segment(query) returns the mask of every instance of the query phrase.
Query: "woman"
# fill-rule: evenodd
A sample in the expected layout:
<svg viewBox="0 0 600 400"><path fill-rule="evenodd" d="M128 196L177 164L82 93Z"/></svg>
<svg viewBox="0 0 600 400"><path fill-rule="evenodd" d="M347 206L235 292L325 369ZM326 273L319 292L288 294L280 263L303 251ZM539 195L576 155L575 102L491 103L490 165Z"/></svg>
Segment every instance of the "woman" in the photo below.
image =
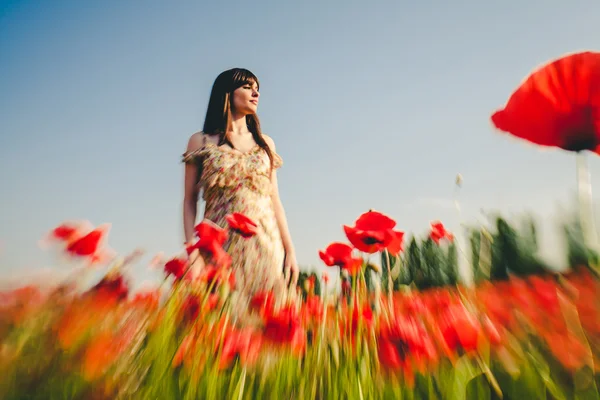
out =
<svg viewBox="0 0 600 400"><path fill-rule="evenodd" d="M257 111L259 96L259 83L257 77L246 69L236 68L222 72L215 80L210 97L203 130L191 136L182 160L186 163L183 217L186 245L193 241L199 193L202 189L205 205L204 218L222 227L226 226L226 215L236 212L243 213L258 224L257 234L248 240L233 235L225 246L232 259L232 265L236 272L237 285L248 294L286 284L296 285L299 272L283 206L279 196L276 169L283 165L271 138L261 132ZM205 263L197 253L189 255L191 260L197 260L192 266L192 274L196 275Z"/></svg>

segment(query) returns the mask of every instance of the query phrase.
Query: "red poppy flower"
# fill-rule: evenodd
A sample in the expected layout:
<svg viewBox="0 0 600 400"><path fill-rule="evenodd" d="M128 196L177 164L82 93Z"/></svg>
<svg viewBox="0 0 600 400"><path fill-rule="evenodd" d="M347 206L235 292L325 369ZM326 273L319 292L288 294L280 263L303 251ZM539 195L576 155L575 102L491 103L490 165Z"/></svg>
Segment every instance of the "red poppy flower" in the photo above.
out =
<svg viewBox="0 0 600 400"><path fill-rule="evenodd" d="M559 290L556 283L550 279L537 276L530 276L528 279L533 288L532 293L533 300L537 302L542 309L551 314L555 315L560 313L560 308L558 296L558 292Z"/></svg>
<svg viewBox="0 0 600 400"><path fill-rule="evenodd" d="M290 345L293 351L297 353L304 350L306 343L306 334L299 314L293 307L288 305L277 312L264 316L264 337L274 344L285 345Z"/></svg>
<svg viewBox="0 0 600 400"><path fill-rule="evenodd" d="M241 330L231 329L224 334L223 343L219 361L219 368L224 369L230 367L239 356L240 363L245 366L251 366L258 360L262 344L262 337L259 332L255 332L249 328L245 328Z"/></svg>
<svg viewBox="0 0 600 400"><path fill-rule="evenodd" d="M227 223L231 229L239 234L245 238L249 238L253 236L257 233L257 224L251 219L245 215L241 213L234 213L226 216Z"/></svg>
<svg viewBox="0 0 600 400"><path fill-rule="evenodd" d="M321 300L320 296L314 295L308 295L306 300L301 310L302 319L305 323L309 321L319 321L322 319L324 310L324 305Z"/></svg>
<svg viewBox="0 0 600 400"><path fill-rule="evenodd" d="M405 361L404 359L406 351L404 347L400 347L397 343L391 340L384 337L380 337L377 341L377 345L379 361L383 367L387 368L394 371L400 369L403 365ZM399 342L401 344L403 343Z"/></svg>
<svg viewBox="0 0 600 400"><path fill-rule="evenodd" d="M403 246L404 232L391 230L391 240L387 248L388 252L393 256L397 256L399 254L403 251Z"/></svg>
<svg viewBox="0 0 600 400"><path fill-rule="evenodd" d="M93 230L85 235L75 240L68 245L66 249L66 252L74 256L89 257L96 255L100 248L101 241L107 236L110 229L110 224L103 224Z"/></svg>
<svg viewBox="0 0 600 400"><path fill-rule="evenodd" d="M68 241L72 239L79 234L79 229L75 225L67 224L63 224L53 229L51 233L51 237L59 240L63 240Z"/></svg>
<svg viewBox="0 0 600 400"><path fill-rule="evenodd" d="M351 257L353 249L352 247L344 243L334 242L329 245L324 251L319 251L319 255L322 261L328 266L341 266L345 263L347 259Z"/></svg>
<svg viewBox="0 0 600 400"><path fill-rule="evenodd" d="M363 259L359 257L354 257L347 260L347 261L341 269L346 271L352 276L353 276L357 275L360 271L363 265Z"/></svg>
<svg viewBox="0 0 600 400"><path fill-rule="evenodd" d="M222 228L212 222L208 220L204 220L195 227L195 231L201 242L201 246L202 244L206 244L214 242L220 245L223 245L227 239L227 232Z"/></svg>
<svg viewBox="0 0 600 400"><path fill-rule="evenodd" d="M433 241L438 245L442 239L446 239L452 242L453 238L453 235L445 229L444 225L441 222L438 221L431 223L431 229L430 236Z"/></svg>
<svg viewBox="0 0 600 400"><path fill-rule="evenodd" d="M417 315L421 314L422 315L427 314L428 310L425 304L420 296L417 296L411 293L404 296L403 298L404 302L403 305L406 313L413 315Z"/></svg>
<svg viewBox="0 0 600 400"><path fill-rule="evenodd" d="M391 236L388 231L363 231L353 227L345 226L343 227L349 241L360 251L371 254L381 251L391 242Z"/></svg>
<svg viewBox="0 0 600 400"><path fill-rule="evenodd" d="M194 228L199 240L194 245L186 247L187 253L190 254L195 249L206 252L217 258L222 258L224 251L222 247L225 243L227 239L227 231L208 220L204 220Z"/></svg>
<svg viewBox="0 0 600 400"><path fill-rule="evenodd" d="M387 230L392 229L396 226L396 222L392 219L385 215L379 212L375 211L368 211L360 216L355 223L356 228L364 230Z"/></svg>
<svg viewBox="0 0 600 400"><path fill-rule="evenodd" d="M363 261L360 257L352 257L352 252L354 249L350 246L344 243L334 242L329 245L324 251L319 251L319 255L323 262L328 266L338 266L342 269L347 270L352 276L359 272L363 262Z"/></svg>
<svg viewBox="0 0 600 400"><path fill-rule="evenodd" d="M453 349L457 349L459 345L467 352L472 351L476 349L481 331L481 326L477 320L466 309L463 304L457 304L449 307L442 315L439 322L446 344Z"/></svg>
<svg viewBox="0 0 600 400"><path fill-rule="evenodd" d="M355 298L351 319L351 334L353 334L357 331L359 322L368 329L372 328L373 320L373 313L371 308L368 303L364 304L361 308Z"/></svg>
<svg viewBox="0 0 600 400"><path fill-rule="evenodd" d="M491 118L495 126L499 129L538 145L556 147L571 151L589 150L600 154L600 70L600 52L583 52L566 56L548 63L530 75L510 97L504 109L493 114Z"/></svg>
<svg viewBox="0 0 600 400"><path fill-rule="evenodd" d="M186 259L180 258L174 258L165 263L164 268L165 274L168 276L173 275L176 280L181 279L185 273L188 263Z"/></svg>
<svg viewBox="0 0 600 400"><path fill-rule="evenodd" d="M559 332L546 332L544 335L544 339L553 354L556 358L567 370L572 372L579 370L584 366L591 355L588 349L577 336L570 332L567 331L563 333Z"/></svg>
<svg viewBox="0 0 600 400"><path fill-rule="evenodd" d="M271 291L262 291L255 294L252 298L249 305L250 309L259 313L264 316L269 315L273 312L275 305L275 294Z"/></svg>
<svg viewBox="0 0 600 400"><path fill-rule="evenodd" d="M41 247L46 247L54 243L58 243L66 246L78 239L84 234L93 230L92 224L88 221L67 221L52 229L39 243Z"/></svg>
<svg viewBox="0 0 600 400"><path fill-rule="evenodd" d="M394 317L388 324L384 324L381 329L378 336L378 352L380 361L384 367L395 370L403 366L411 356L414 358L424 358L428 360L433 360L437 355L432 340L423 325L413 317L406 317L398 315Z"/></svg>
<svg viewBox="0 0 600 400"><path fill-rule="evenodd" d="M104 295L112 297L116 299L121 300L127 298L129 291L127 284L124 278L121 274L117 273L117 274L106 276L90 290L93 292L100 293Z"/></svg>
<svg viewBox="0 0 600 400"><path fill-rule="evenodd" d="M495 323L502 326L510 327L513 319L512 306L510 303L510 291L506 290L501 286L497 284L493 284L489 282L485 282L478 287L477 292L477 297L484 307L487 315L494 320Z"/></svg>
<svg viewBox="0 0 600 400"><path fill-rule="evenodd" d="M197 319L199 315L200 309L200 303L197 297L192 295L188 295L185 299L183 303L180 311L181 313L181 317L186 323L190 323Z"/></svg>
<svg viewBox="0 0 600 400"><path fill-rule="evenodd" d="M361 215L356 221L354 227L344 225L344 230L350 243L359 250L370 254L378 252L388 247L393 238L392 229L397 225L395 221L381 213L374 211L370 211Z"/></svg>

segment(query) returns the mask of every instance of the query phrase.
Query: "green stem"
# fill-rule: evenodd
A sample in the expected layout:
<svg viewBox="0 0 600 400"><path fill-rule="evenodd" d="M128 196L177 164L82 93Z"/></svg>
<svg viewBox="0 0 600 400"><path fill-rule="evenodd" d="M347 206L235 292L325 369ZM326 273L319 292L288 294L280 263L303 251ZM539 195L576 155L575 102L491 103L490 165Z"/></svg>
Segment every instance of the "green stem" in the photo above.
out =
<svg viewBox="0 0 600 400"><path fill-rule="evenodd" d="M589 248L596 250L598 249L598 240L594 217L592 199L592 188L590 180L590 174L585 153L579 152L576 156L576 164L578 188L579 209L580 219L585 245Z"/></svg>
<svg viewBox="0 0 600 400"><path fill-rule="evenodd" d="M486 362L482 359L481 355L477 354L476 359L479 365L482 370L484 375L487 379L490 385L500 399L503 399L503 394L501 389L497 381L489 367Z"/></svg>
<svg viewBox="0 0 600 400"><path fill-rule="evenodd" d="M243 397L245 383L246 377L246 368L244 367L242 371L242 373L240 379L236 388L237 394L237 396L236 396L234 391L233 397L238 397L237 398L237 400L241 400Z"/></svg>
<svg viewBox="0 0 600 400"><path fill-rule="evenodd" d="M388 285L388 304L390 312L391 313L392 313L393 307L393 283L391 275L391 260L390 255L387 249L384 250L386 256L387 262L387 271L388 277L387 281Z"/></svg>

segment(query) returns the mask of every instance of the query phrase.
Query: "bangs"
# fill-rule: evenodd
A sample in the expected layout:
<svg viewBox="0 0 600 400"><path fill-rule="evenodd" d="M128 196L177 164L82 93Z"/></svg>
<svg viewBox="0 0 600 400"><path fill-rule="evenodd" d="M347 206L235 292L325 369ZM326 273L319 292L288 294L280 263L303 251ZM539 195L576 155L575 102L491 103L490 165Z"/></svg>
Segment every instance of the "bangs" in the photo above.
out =
<svg viewBox="0 0 600 400"><path fill-rule="evenodd" d="M246 69L237 69L233 75L232 79L233 87L237 88L247 84L252 84L256 83L259 88L260 84L258 78L250 71Z"/></svg>

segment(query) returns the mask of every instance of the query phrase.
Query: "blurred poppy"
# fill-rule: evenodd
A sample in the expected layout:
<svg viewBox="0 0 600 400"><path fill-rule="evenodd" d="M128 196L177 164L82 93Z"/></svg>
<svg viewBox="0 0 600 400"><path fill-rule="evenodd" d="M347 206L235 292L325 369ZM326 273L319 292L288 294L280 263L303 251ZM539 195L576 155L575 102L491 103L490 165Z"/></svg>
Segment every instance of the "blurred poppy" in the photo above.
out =
<svg viewBox="0 0 600 400"><path fill-rule="evenodd" d="M222 247L227 239L227 231L208 220L204 220L194 228L199 240L194 245L188 246L186 249L189 255L195 249L207 252L214 257L220 256L223 251Z"/></svg>
<svg viewBox="0 0 600 400"><path fill-rule="evenodd" d="M181 258L175 257L165 263L164 267L164 271L167 276L173 275L176 280L181 279L184 275L186 271L188 264L188 260Z"/></svg>
<svg viewBox="0 0 600 400"><path fill-rule="evenodd" d="M494 113L491 118L495 126L499 129L538 145L562 148L569 151L578 151L588 150L600 153L600 52L581 52L560 58L545 65L530 75L509 98L505 108Z"/></svg>
<svg viewBox="0 0 600 400"><path fill-rule="evenodd" d="M347 271L351 275L356 275L359 271L364 261L359 257L352 257L352 253L354 249L350 246L344 243L334 242L329 245L324 251L319 251L319 255L322 261L328 266L338 266L342 269Z"/></svg>
<svg viewBox="0 0 600 400"><path fill-rule="evenodd" d="M387 248L395 237L392 231L396 224L394 220L383 214L375 211L370 211L361 215L356 221L354 227L344 225L344 230L348 239L352 245L361 251L370 254L382 251Z"/></svg>
<svg viewBox="0 0 600 400"><path fill-rule="evenodd" d="M391 230L391 240L387 248L388 252L391 254L389 255L395 256L399 255L403 250L403 248L404 232Z"/></svg>
<svg viewBox="0 0 600 400"><path fill-rule="evenodd" d="M433 241L438 245L442 239L446 239L451 242L454 238L452 234L448 231L447 231L442 223L437 221L431 223L431 227L430 236Z"/></svg>
<svg viewBox="0 0 600 400"><path fill-rule="evenodd" d="M257 224L251 219L245 215L241 213L234 213L226 216L227 223L231 229L239 234L245 238L249 238L253 236L257 233Z"/></svg>

